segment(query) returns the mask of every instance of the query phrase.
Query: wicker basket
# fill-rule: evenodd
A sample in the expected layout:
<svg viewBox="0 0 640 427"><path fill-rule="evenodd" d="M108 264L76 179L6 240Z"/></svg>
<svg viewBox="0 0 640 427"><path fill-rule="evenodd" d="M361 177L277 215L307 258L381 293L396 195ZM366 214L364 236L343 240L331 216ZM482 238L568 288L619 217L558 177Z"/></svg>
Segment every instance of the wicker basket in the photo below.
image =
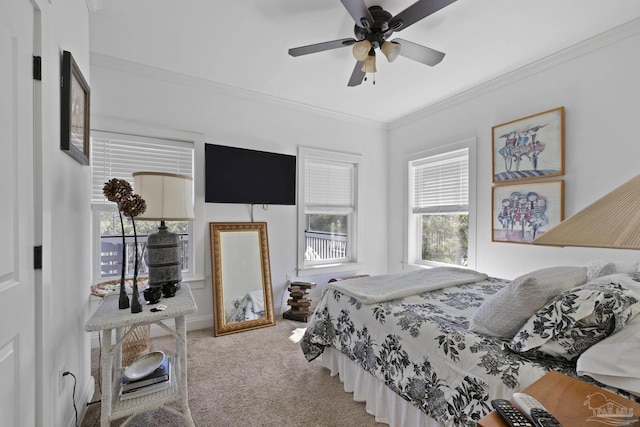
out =
<svg viewBox="0 0 640 427"><path fill-rule="evenodd" d="M150 344L150 325L135 327L133 331L124 339L122 346L122 366L127 366L141 356L149 352ZM116 279L99 283L91 287L92 294L99 297L103 297L111 293L119 292L120 284L120 279ZM148 278L144 277L138 279L137 283L140 291L144 290L148 285ZM125 283L128 291L131 291L133 282L132 279L127 279ZM129 329L125 329L126 334Z"/></svg>
<svg viewBox="0 0 640 427"><path fill-rule="evenodd" d="M127 366L141 356L149 352L150 344L150 325L144 325L142 326L134 327L132 332L124 339L122 346L122 366ZM125 333L129 331L129 327L125 332Z"/></svg>

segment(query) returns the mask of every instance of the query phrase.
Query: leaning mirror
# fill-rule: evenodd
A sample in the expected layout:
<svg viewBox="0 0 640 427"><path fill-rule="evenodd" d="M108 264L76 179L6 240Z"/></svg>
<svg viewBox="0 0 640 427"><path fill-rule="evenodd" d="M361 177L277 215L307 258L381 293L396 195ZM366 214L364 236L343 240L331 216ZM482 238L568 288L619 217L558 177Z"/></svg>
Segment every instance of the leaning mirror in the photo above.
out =
<svg viewBox="0 0 640 427"><path fill-rule="evenodd" d="M211 222L210 229L213 281L214 317L214 335L218 336L263 327L275 325L267 231L267 224L263 222L239 223Z"/></svg>

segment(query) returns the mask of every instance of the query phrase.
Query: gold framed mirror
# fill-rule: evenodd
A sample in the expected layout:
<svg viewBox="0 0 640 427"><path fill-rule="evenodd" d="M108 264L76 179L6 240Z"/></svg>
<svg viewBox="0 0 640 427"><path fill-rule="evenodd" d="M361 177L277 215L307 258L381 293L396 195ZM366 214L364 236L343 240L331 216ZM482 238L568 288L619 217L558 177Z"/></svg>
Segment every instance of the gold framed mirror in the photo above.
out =
<svg viewBox="0 0 640 427"><path fill-rule="evenodd" d="M266 222L210 222L210 230L213 285L214 323L214 335L218 336L275 325L268 242L267 226Z"/></svg>

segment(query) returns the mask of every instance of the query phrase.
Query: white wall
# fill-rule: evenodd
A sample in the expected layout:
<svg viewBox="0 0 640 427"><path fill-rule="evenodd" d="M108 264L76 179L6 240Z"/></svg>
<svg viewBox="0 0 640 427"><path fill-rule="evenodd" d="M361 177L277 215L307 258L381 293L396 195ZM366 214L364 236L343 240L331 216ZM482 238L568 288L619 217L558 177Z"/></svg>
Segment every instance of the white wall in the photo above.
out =
<svg viewBox="0 0 640 427"><path fill-rule="evenodd" d="M204 81L128 62L118 61L96 55L91 59L92 95L92 115L125 119L180 130L204 134L204 142L296 155L298 146L303 146L361 154L363 158L363 174L364 196L360 206L364 254L362 272L370 274L386 273L387 256L387 192L386 132L378 126L312 112L298 111L279 101L263 99L254 94L232 90ZM259 205L254 208L254 221L267 221L274 301L277 312L281 304L286 311L286 277L296 278L296 206L273 206L264 211ZM218 221L248 222L251 218L249 205L219 204L206 204L199 231L205 236L205 253L199 255L205 264L204 282L191 284L198 306L198 312L187 319L189 327L212 326L212 293L210 244L208 223ZM304 278L324 285L331 275ZM196 168L204 166L204 159L196 159ZM320 293L321 285L314 290L313 297Z"/></svg>
<svg viewBox="0 0 640 427"><path fill-rule="evenodd" d="M64 368L76 376L76 402L84 402L91 398L93 386L90 370L89 335L83 330L87 318L90 289L90 207L89 203L90 179L89 168L80 164L60 150L60 83L62 51L66 50L72 53L85 78L90 82L88 10L84 0L34 1L41 12L42 32L36 36L36 53L42 56L42 81L35 84L41 93L41 103L36 100L36 117L41 117L41 125L36 121L35 150L36 162L41 165L41 171L36 165L36 183L40 190L36 203L36 237L43 245L43 268L36 280L36 319L38 331L36 339L40 364L37 370L38 380L37 388L40 399L37 417L38 426L68 426L76 424L72 396L74 381L71 376L65 377L63 394L58 393L58 371ZM80 417L84 413L85 407L81 404L78 409Z"/></svg>
<svg viewBox="0 0 640 427"><path fill-rule="evenodd" d="M640 48L639 26L637 23L616 33L604 36L569 51L562 57L554 57L511 74L392 125L389 143L389 272L402 270L404 244L403 235L407 204L404 192L405 156L437 146L477 137L477 269L497 277L512 278L534 269L555 265L579 265L594 259L608 259L639 260L640 255L637 251L582 248L558 248L491 242L491 221L492 151L491 128L495 125L561 106L565 106L566 175L560 178L565 180L565 218L569 217L640 172L638 158L640 154L635 130L639 116L640 85L637 78L640 73L640 56L635 54Z"/></svg>

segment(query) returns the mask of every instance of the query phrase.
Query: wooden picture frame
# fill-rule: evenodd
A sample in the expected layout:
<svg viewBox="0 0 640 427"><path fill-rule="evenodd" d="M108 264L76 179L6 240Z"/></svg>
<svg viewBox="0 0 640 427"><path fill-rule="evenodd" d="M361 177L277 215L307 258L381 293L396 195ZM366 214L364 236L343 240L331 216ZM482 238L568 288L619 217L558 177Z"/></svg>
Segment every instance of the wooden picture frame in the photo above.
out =
<svg viewBox="0 0 640 427"><path fill-rule="evenodd" d="M554 109L497 125L492 127L493 167L493 182L498 183L564 175L564 106Z"/></svg>
<svg viewBox="0 0 640 427"><path fill-rule="evenodd" d="M90 88L70 52L63 50L61 80L61 150L83 165L89 165L90 129L89 123L90 111Z"/></svg>
<svg viewBox="0 0 640 427"><path fill-rule="evenodd" d="M214 336L220 336L275 325L275 320L269 254L267 222L210 222L210 230L213 284ZM262 301L262 309L257 315L252 311L256 301Z"/></svg>
<svg viewBox="0 0 640 427"><path fill-rule="evenodd" d="M522 243L530 243L537 237L560 223L564 218L564 180L525 183L497 186L492 187L492 241L497 242Z"/></svg>

